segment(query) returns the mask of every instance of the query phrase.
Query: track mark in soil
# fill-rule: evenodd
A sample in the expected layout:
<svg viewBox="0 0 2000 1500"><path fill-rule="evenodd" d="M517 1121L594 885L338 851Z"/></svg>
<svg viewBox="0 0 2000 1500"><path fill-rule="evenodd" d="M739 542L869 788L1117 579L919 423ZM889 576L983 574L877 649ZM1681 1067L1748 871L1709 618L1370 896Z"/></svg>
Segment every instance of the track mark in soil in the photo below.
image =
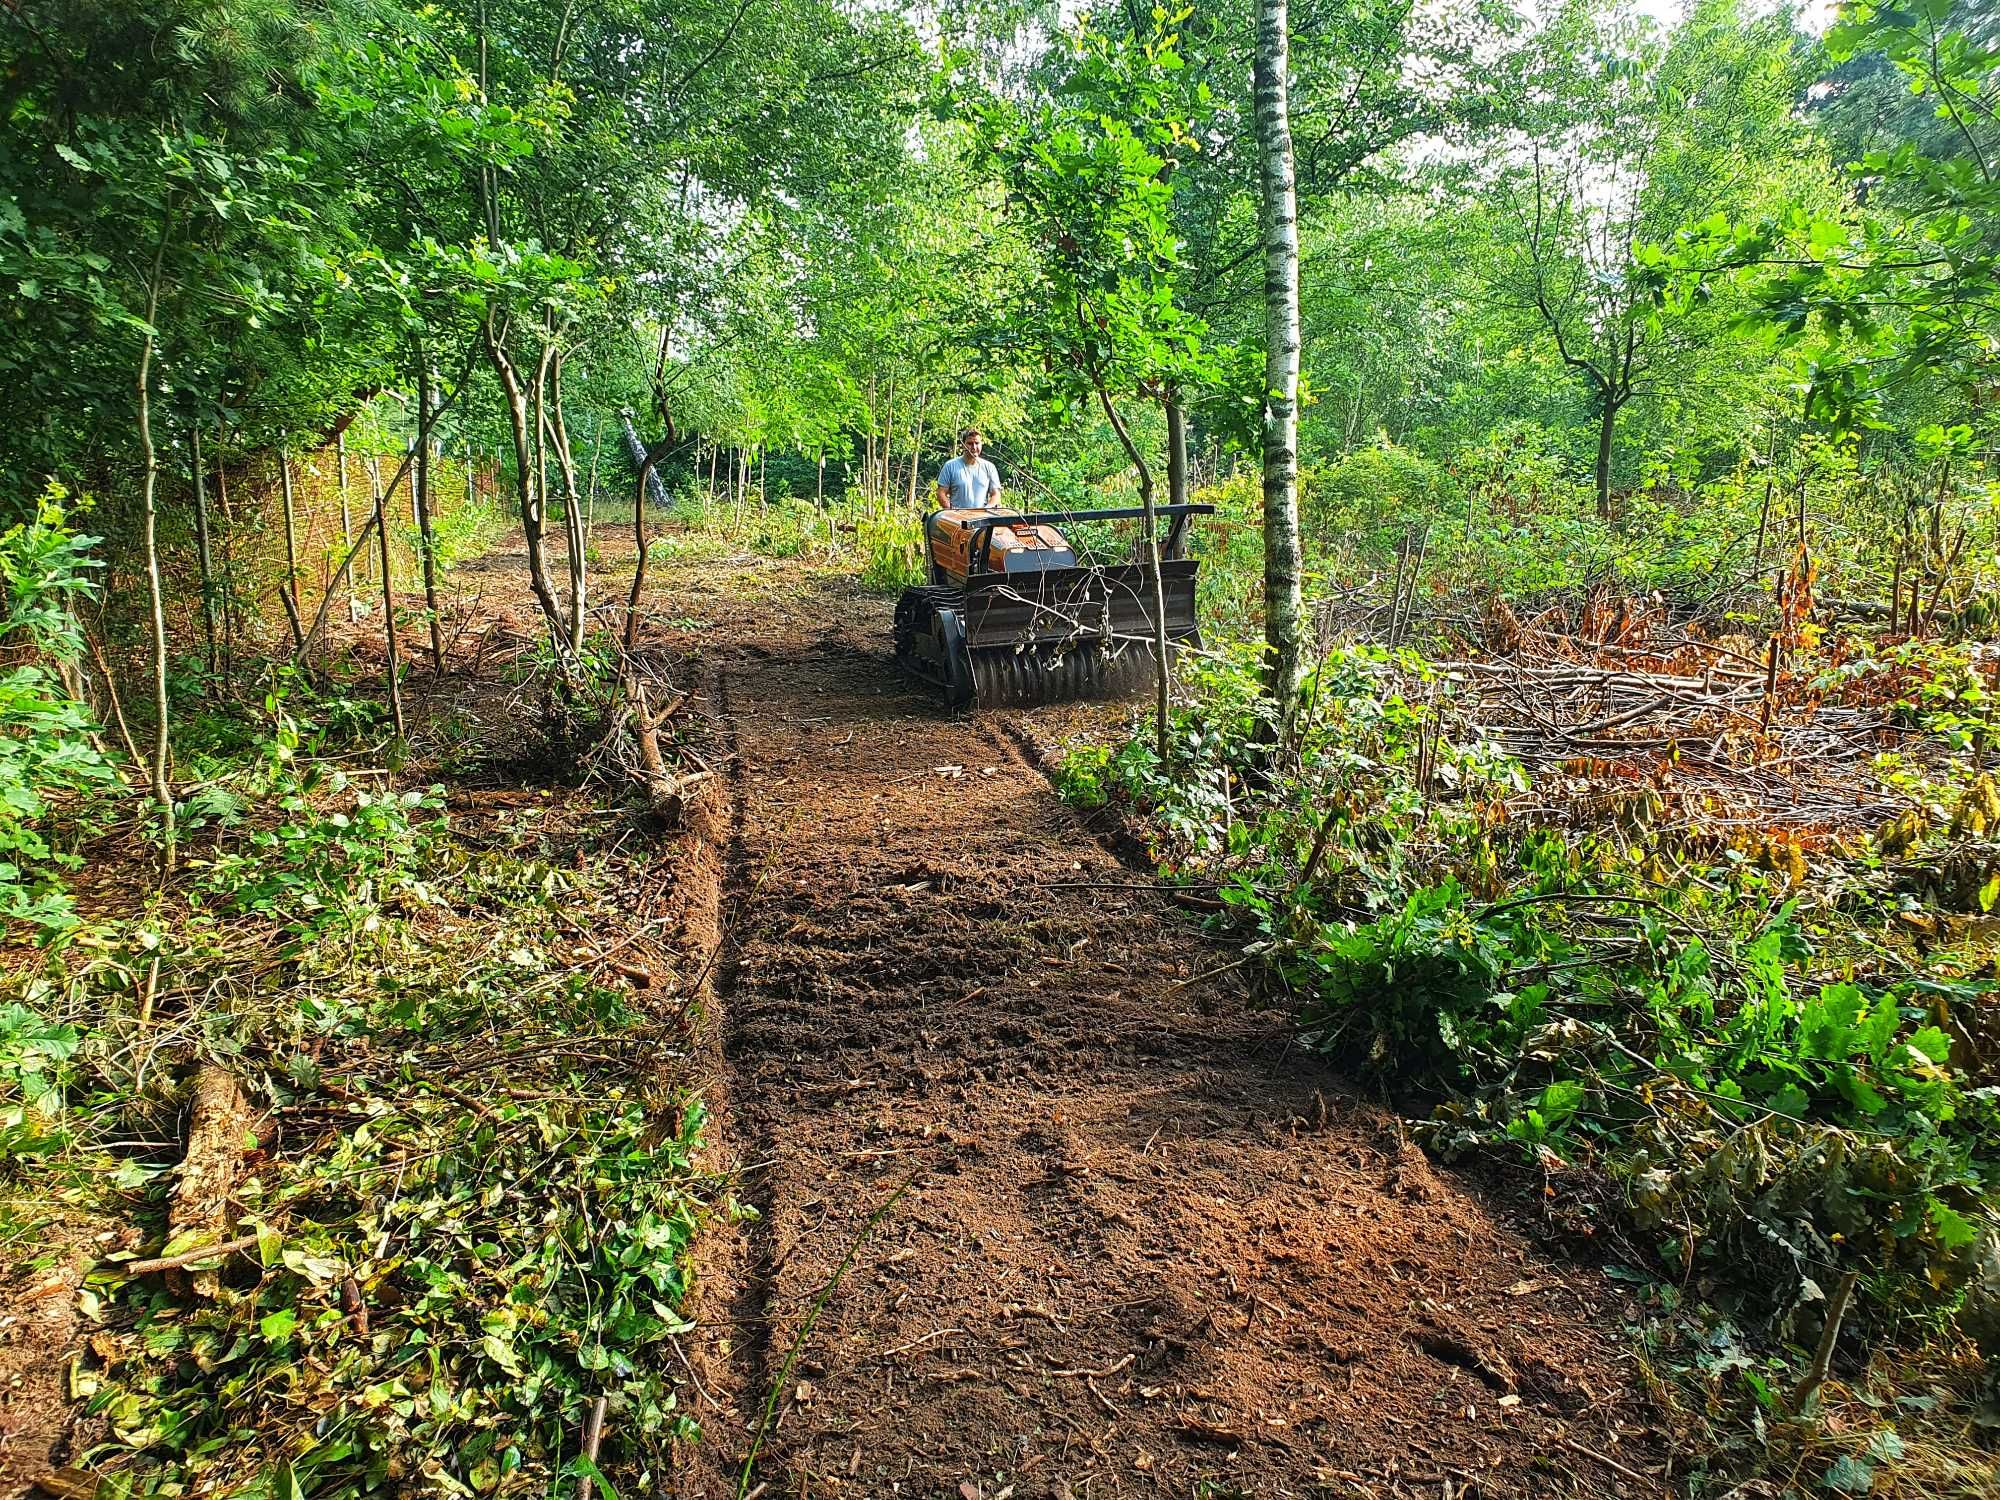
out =
<svg viewBox="0 0 2000 1500"><path fill-rule="evenodd" d="M885 648L887 607L823 588L791 600L781 629L747 603L724 609L707 644L719 678L711 703L731 739L734 819L719 971L728 1143L756 1220L718 1228L707 1251L703 1362L724 1408L695 1459L703 1493L729 1493L789 1350L800 1348L754 1473L767 1494L1035 1495L1337 1492L1514 1495L1645 1493L1643 1485L1563 1458L1572 1440L1640 1474L1659 1463L1598 1281L1545 1257L1322 1065L1284 1053L1269 1019L1248 1014L1211 946L1055 801L1007 722L953 720L893 675ZM838 1284L826 1291L879 1207L908 1183Z"/></svg>

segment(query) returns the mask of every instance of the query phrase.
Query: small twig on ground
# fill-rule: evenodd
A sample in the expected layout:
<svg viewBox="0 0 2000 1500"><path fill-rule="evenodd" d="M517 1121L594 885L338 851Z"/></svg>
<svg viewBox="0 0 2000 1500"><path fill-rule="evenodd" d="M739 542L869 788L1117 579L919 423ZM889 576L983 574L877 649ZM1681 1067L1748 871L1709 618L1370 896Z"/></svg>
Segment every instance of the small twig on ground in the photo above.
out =
<svg viewBox="0 0 2000 1500"><path fill-rule="evenodd" d="M1829 1299L1821 1334L1809 1371L1791 1395L1790 1409L1795 1416L1804 1412L1815 1397L1827 1378L1841 1325L1860 1273L1850 1269L1842 1272Z"/></svg>
<svg viewBox="0 0 2000 1500"><path fill-rule="evenodd" d="M596 1399L587 1419L582 1442L581 1455L590 1467L577 1477L577 1500L589 1500L592 1493L592 1475L595 1471L608 1404L608 1397L600 1394Z"/></svg>
<svg viewBox="0 0 2000 1500"><path fill-rule="evenodd" d="M1655 1487L1655 1480L1595 1450L1568 1438L1560 1438L1562 1445L1574 1453L1596 1462L1617 1473L1649 1488Z"/></svg>
<svg viewBox="0 0 2000 1500"><path fill-rule="evenodd" d="M937 1329L930 1333L880 1352L876 1357L881 1359L917 1348L936 1339L954 1334L962 1334L967 1331L962 1328L952 1327Z"/></svg>
<svg viewBox="0 0 2000 1500"><path fill-rule="evenodd" d="M679 1342L678 1337L669 1334L668 1342L685 1368L697 1392L710 1408L719 1412L723 1410L703 1384Z"/></svg>
<svg viewBox="0 0 2000 1500"><path fill-rule="evenodd" d="M1047 1372L1052 1376L1090 1379L1095 1378L1107 1378L1123 1370L1134 1362L1135 1355L1129 1354L1104 1369L1073 1368L1069 1369L1052 1369Z"/></svg>
<svg viewBox="0 0 2000 1500"><path fill-rule="evenodd" d="M179 1270L206 1260L223 1258L254 1249L258 1242L258 1235L252 1234L216 1244L208 1245L167 1256L126 1262L108 1262L102 1267L121 1277L129 1278L171 1270Z"/></svg>

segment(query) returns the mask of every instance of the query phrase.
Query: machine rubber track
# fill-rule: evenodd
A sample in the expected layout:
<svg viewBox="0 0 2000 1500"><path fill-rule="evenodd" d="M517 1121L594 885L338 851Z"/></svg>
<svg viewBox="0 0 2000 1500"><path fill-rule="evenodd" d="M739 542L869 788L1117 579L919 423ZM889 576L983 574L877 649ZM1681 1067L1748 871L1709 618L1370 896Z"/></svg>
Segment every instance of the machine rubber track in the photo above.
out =
<svg viewBox="0 0 2000 1500"><path fill-rule="evenodd" d="M1114 652L1095 639L967 649L957 613L964 599L961 591L949 585L908 588L898 602L895 619L895 654L900 665L941 692L948 707L1023 707L1084 699L1128 697L1145 692L1154 681L1153 654L1144 643L1121 643Z"/></svg>

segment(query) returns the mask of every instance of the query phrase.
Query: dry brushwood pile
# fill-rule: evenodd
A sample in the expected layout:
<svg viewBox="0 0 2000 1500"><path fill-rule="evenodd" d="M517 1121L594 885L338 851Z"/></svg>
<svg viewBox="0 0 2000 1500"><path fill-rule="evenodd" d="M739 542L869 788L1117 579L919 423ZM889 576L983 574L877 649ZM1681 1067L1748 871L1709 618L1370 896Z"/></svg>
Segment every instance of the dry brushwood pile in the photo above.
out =
<svg viewBox="0 0 2000 1500"><path fill-rule="evenodd" d="M1849 640L1801 664L1797 646L1708 631L1674 617L1662 601L1593 598L1579 611L1552 609L1522 622L1497 598L1488 612L1488 651L1475 659L1436 658L1434 686L1414 690L1415 696L1449 697L1462 734L1487 737L1531 772L1541 795L1510 802L1510 813L1582 825L1633 820L1740 843L1820 842L1843 833L1872 833L1916 804L1886 785L1872 764L1883 754L1897 754L1921 768L1939 763L1943 747L1895 712L1899 683L1892 673L1845 678L1840 671Z"/></svg>

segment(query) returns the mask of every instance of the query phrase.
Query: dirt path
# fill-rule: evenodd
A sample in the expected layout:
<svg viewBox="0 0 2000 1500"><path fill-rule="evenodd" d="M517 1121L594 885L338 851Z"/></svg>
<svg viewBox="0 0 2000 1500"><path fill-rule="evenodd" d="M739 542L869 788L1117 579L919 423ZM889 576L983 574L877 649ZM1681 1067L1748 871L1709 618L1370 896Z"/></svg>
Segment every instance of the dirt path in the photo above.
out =
<svg viewBox="0 0 2000 1500"><path fill-rule="evenodd" d="M1550 1262L1326 1069L1283 1048L1221 968L1232 956L1097 843L1017 749L1006 718L949 718L895 675L887 655L887 604L793 569L720 583L714 570L673 569L658 587L691 612L684 643L701 652L730 761L731 832L718 989L722 1054L713 1088L722 1140L754 1218L717 1232L709 1250L696 1363L706 1389L692 1491L732 1494L760 1428L750 1487L776 1495L1602 1495L1650 1493L1659 1466L1602 1279ZM778 603L762 624L744 589Z"/></svg>

